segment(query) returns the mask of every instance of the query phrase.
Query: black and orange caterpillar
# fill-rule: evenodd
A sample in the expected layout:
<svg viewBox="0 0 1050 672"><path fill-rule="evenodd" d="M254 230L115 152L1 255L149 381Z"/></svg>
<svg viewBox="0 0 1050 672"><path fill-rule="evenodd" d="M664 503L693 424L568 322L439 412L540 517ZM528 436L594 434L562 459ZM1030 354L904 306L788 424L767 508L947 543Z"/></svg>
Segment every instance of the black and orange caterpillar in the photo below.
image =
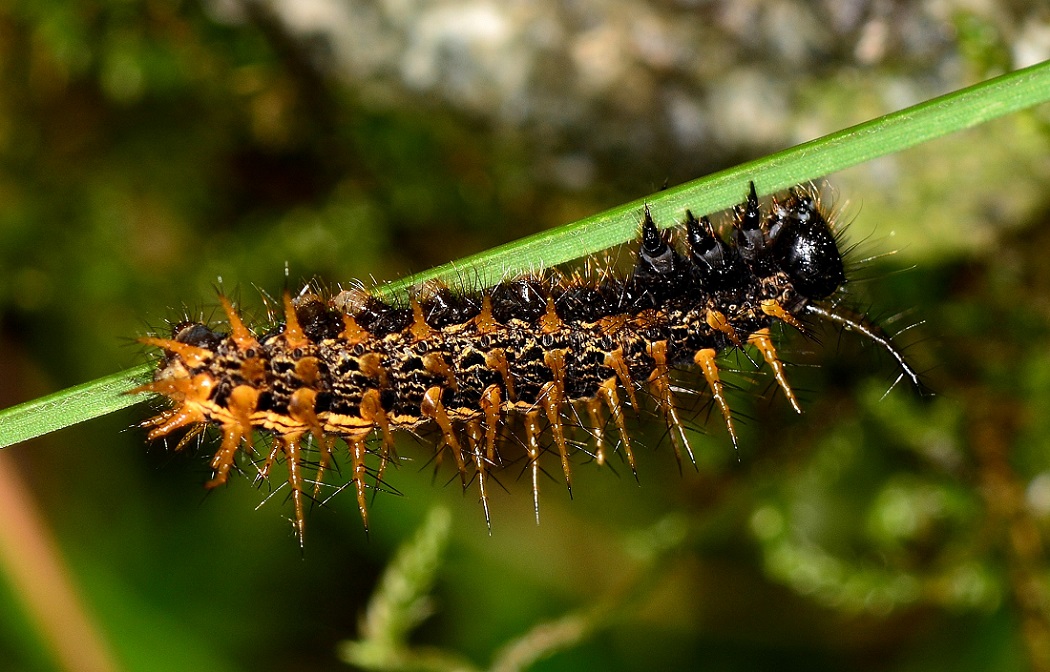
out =
<svg viewBox="0 0 1050 672"><path fill-rule="evenodd" d="M224 484L240 453L254 452L256 432L270 437L267 456L255 465L263 479L280 458L286 463L299 539L303 538L305 488L312 483L315 499L339 440L347 445L358 506L367 530L367 487L380 488L385 467L395 458L394 433L432 426L440 433L439 457L447 448L466 488L476 477L488 523L490 470L502 464L503 433L509 415L521 418L537 516L541 453L556 453L571 494L573 432L582 423L590 436L588 452L601 464L612 446L636 469L623 406L638 408L638 392L647 391L669 427L676 458L694 458L673 392L672 370L695 364L703 375L735 445L737 438L716 359L725 350L753 346L763 357L793 408L801 411L772 341L770 327L777 320L803 331L804 317L824 319L861 334L887 350L916 387L920 379L890 338L874 324L826 302L847 280L836 236L813 189L797 187L762 210L752 182L746 201L735 208L729 242L719 237L708 218L697 219L687 210L681 251L659 230L646 209L635 268L624 278L605 271L596 280L551 275L511 279L479 292L458 292L434 283L419 287L407 304L394 305L362 290L343 291L327 299L310 290L283 299L284 322L260 333L249 330L227 298L219 297L229 322L228 334L196 321L176 324L171 338L141 339L165 352L152 381L134 391L166 395L174 405L146 422L151 440L190 427L179 447L208 426L217 427L223 439L210 464L214 474L207 487Z"/></svg>

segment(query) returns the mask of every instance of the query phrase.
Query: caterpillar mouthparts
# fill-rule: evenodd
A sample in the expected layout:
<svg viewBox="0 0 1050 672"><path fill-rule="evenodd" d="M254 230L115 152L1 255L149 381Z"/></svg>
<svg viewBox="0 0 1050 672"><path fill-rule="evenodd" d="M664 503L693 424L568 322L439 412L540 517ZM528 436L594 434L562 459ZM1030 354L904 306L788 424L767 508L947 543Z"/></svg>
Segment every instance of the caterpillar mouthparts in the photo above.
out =
<svg viewBox="0 0 1050 672"><path fill-rule="evenodd" d="M821 318L858 333L890 352L904 376L919 388L919 377L887 334L864 317L849 314L826 302L847 280L831 216L811 189L797 186L762 210L752 182L745 202L735 208L729 240L719 237L707 216L699 219L686 210L682 248L658 230L646 207L635 268L624 278L605 268L593 278L553 273L510 279L480 291L458 291L434 282L418 287L406 304L391 304L363 290L347 290L325 298L309 288L283 296L284 323L258 332L248 328L226 296L219 299L229 323L225 332L199 322L177 323L170 338L147 337L141 341L164 351L152 381L132 391L167 396L173 406L143 423L151 441L188 428L177 449L208 427L218 428L222 440L211 461L210 489L226 482L240 454L251 456L263 444L268 452L254 464L260 479L267 479L275 462L284 459L294 508L294 530L303 543L305 499L318 499L338 444L346 444L352 469L350 476L363 524L368 529L368 488L380 489L387 466L396 460L394 434L433 426L440 435L437 457L450 453L465 489L476 479L487 525L491 525L489 498L491 471L508 459L500 453L521 444L528 461L537 522L541 455L554 453L571 495L573 453L584 450L600 464L617 451L637 473L624 405L639 408L638 393L649 393L668 426L676 460L695 462L671 381L672 369L697 367L736 446L738 438L717 363L720 352L753 346L769 366L792 407L802 412L772 340L770 326L778 320L804 332L803 317ZM516 416L523 427L523 441L508 443L506 426ZM586 450L570 438L579 429L589 434Z"/></svg>

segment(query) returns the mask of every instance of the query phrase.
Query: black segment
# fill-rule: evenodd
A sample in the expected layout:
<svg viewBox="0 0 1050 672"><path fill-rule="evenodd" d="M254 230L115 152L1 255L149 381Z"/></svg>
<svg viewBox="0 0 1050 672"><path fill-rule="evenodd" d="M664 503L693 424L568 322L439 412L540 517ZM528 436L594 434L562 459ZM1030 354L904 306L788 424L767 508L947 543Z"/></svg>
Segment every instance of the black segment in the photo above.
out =
<svg viewBox="0 0 1050 672"><path fill-rule="evenodd" d="M642 237L636 265L631 277L625 285L622 297L624 306L636 311L657 307L673 297L679 296L689 287L691 272L688 262L676 252L665 236L660 233L652 219L650 211L646 208L642 228Z"/></svg>
<svg viewBox="0 0 1050 672"><path fill-rule="evenodd" d="M363 328L375 336L380 338L389 334L402 331L411 324L413 317L411 309L391 306L374 297L369 297L363 308L353 315L356 322Z"/></svg>
<svg viewBox="0 0 1050 672"><path fill-rule="evenodd" d="M561 319L572 322L593 322L614 312L617 306L616 302L609 299L607 295L598 288L591 286L581 285L567 288L556 300L556 311Z"/></svg>
<svg viewBox="0 0 1050 672"><path fill-rule="evenodd" d="M183 322L173 326L172 338L177 341L186 344L211 350L215 350L222 342L226 336L225 334L219 334L203 324L191 322Z"/></svg>
<svg viewBox="0 0 1050 672"><path fill-rule="evenodd" d="M315 343L328 339L336 338L344 329L344 323L341 315L331 308L324 302L316 298L312 298L302 302L295 307L296 316L303 331L310 340Z"/></svg>
<svg viewBox="0 0 1050 672"><path fill-rule="evenodd" d="M768 252L771 242L762 226L759 203L754 183L751 182L747 199L745 203L735 208L736 217L734 221L733 243L739 255L755 275L766 277L775 270L775 266L769 257Z"/></svg>
<svg viewBox="0 0 1050 672"><path fill-rule="evenodd" d="M493 317L499 322L505 324L511 320L515 319L531 323L535 321L546 312L547 304L547 297L543 287L540 283L529 280L517 280L498 285L492 289L491 297Z"/></svg>
<svg viewBox="0 0 1050 672"><path fill-rule="evenodd" d="M695 283L708 291L716 291L738 287L749 280L750 272L736 250L715 235L711 222L706 216L699 221L687 210L687 240L689 248L689 258L693 265Z"/></svg>
<svg viewBox="0 0 1050 672"><path fill-rule="evenodd" d="M477 298L454 294L449 288L441 288L428 298L422 301L421 305L425 322L433 328L439 329L450 326L463 323L475 317L480 311L480 302Z"/></svg>

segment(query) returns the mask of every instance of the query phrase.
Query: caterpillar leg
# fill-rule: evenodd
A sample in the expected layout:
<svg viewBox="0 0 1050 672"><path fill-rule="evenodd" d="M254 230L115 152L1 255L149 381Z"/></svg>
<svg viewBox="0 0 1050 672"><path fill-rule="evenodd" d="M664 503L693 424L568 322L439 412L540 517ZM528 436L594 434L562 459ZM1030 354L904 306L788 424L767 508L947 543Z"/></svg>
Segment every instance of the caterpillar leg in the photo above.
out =
<svg viewBox="0 0 1050 672"><path fill-rule="evenodd" d="M572 493L571 467L563 424L561 416L561 410L565 400L554 382L547 382L541 388L539 402L546 414L551 430L553 439L560 456L562 469L570 497Z"/></svg>
<svg viewBox="0 0 1050 672"><path fill-rule="evenodd" d="M154 381L132 389L128 394L153 393L164 395L181 403L174 408L164 411L142 423L142 427L151 429L146 437L152 441L169 434L183 426L206 423L207 419L201 404L209 399L215 387L215 380L210 374L202 373L190 379L166 379Z"/></svg>
<svg viewBox="0 0 1050 672"><path fill-rule="evenodd" d="M778 301L771 299L766 299L761 302L760 307L763 313L769 316L780 320L790 325L801 332L805 331L804 326L797 318L786 310Z"/></svg>
<svg viewBox="0 0 1050 672"><path fill-rule="evenodd" d="M479 477L479 485L481 492L481 499L485 513L486 524L491 534L491 522L488 499L487 480L489 467L496 464L496 441L500 424L502 400L500 389L497 385L491 385L483 392L480 405L484 415L484 424L482 428L481 419L472 420L468 422L468 436L471 441L476 467ZM484 445L484 453L481 452Z"/></svg>
<svg viewBox="0 0 1050 672"><path fill-rule="evenodd" d="M491 520L488 489L489 465L483 450L484 442L484 434L479 417L466 421L466 435L470 448L470 453L474 461L475 469L479 482L480 498L484 513L487 528L491 535Z"/></svg>

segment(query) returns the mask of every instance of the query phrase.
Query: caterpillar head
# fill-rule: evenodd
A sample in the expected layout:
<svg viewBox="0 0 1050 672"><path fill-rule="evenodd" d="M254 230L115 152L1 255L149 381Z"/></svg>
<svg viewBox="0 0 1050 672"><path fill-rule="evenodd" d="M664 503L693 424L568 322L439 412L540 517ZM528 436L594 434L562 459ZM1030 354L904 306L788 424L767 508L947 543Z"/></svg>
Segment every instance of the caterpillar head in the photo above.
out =
<svg viewBox="0 0 1050 672"><path fill-rule="evenodd" d="M778 266L791 278L793 286L800 295L813 300L825 299L835 292L845 281L844 266L835 236L812 196L801 191L794 190L785 202L775 204L768 233L773 240L772 254Z"/></svg>

